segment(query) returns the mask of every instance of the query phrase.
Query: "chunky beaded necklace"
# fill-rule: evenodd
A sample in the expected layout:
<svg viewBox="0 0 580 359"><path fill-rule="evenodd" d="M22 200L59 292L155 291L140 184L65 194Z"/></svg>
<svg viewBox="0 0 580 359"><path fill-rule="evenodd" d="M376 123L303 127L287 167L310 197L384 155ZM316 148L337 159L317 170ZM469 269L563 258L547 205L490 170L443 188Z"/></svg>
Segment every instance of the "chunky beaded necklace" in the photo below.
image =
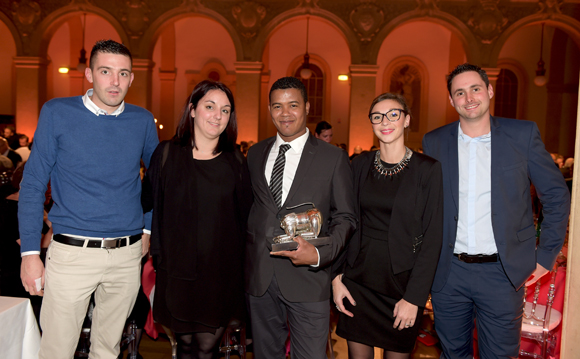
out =
<svg viewBox="0 0 580 359"><path fill-rule="evenodd" d="M410 161L413 153L408 147L405 147L406 151L404 156L399 163L389 168L384 166L381 161L380 156L380 151L377 149L374 161L374 167L377 172L382 175L387 176L392 176L398 173L406 167Z"/></svg>

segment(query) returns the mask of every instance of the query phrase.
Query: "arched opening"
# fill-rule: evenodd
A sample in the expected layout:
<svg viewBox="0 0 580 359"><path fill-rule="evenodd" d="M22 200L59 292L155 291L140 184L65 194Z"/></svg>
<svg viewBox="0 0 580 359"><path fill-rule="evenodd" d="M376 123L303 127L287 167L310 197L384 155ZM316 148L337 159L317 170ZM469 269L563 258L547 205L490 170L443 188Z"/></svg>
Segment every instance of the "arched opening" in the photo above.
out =
<svg viewBox="0 0 580 359"><path fill-rule="evenodd" d="M407 140L407 146L414 148L419 148L424 134L446 123L457 119L455 109L449 105L445 79L445 75L458 65L466 61L466 55L459 39L447 28L437 22L413 20L403 24L393 30L384 40L379 51L377 62L381 76L377 77L377 95L383 92L406 92L412 95L408 100L412 100L414 106L411 127ZM358 144L364 149L370 148L371 144ZM369 125L368 131L372 130ZM370 107L371 98L368 103Z"/></svg>
<svg viewBox="0 0 580 359"><path fill-rule="evenodd" d="M517 118L518 98L518 89L519 85L517 76L514 72L508 69L501 69L496 82L495 91L495 102L494 115L496 116L510 118Z"/></svg>
<svg viewBox="0 0 580 359"><path fill-rule="evenodd" d="M309 43L308 48L311 70L316 66L321 72L306 83L310 98L312 118L310 115L308 126L312 131L318 121L325 120L333 126L333 143L348 143L348 128L350 87L348 81L339 81L337 74L349 74L350 58L350 51L344 36L336 26L325 19L315 16L310 16L308 38ZM306 17L302 15L285 21L273 30L267 41L262 58L263 64L261 96L262 105L260 111L259 138L263 139L275 135L276 129L271 120L267 106L269 102L268 94L273 83L280 78L286 76L294 76L300 78L299 71L306 48L306 32L307 22ZM315 116L313 110L317 111Z"/></svg>
<svg viewBox="0 0 580 359"><path fill-rule="evenodd" d="M15 106L15 70L13 62L13 59L17 54L16 44L8 27L4 22L0 21L0 38L2 38L2 51L0 51L0 83L4 84L0 88L0 126L3 126L7 124L14 124Z"/></svg>
<svg viewBox="0 0 580 359"><path fill-rule="evenodd" d="M168 139L173 136L185 101L197 83L206 79L218 80L226 84L234 93L235 87L235 69L236 53L234 43L226 29L217 21L204 16L194 16L175 18L164 26L154 45L152 59L154 63L152 81L152 112L163 127L159 132L160 139ZM211 36L192 36L192 34L211 34Z"/></svg>
<svg viewBox="0 0 580 359"><path fill-rule="evenodd" d="M49 41L46 55L48 60L47 69L47 100L58 97L62 97L82 95L92 86L85 78L84 73L77 70L81 49L84 48L86 52L86 65L88 67L91 49L98 40L110 39L121 42L121 38L112 25L102 17L86 12L86 24L82 25L85 21L84 13L78 12L71 16L56 29ZM60 68L69 70L65 73L58 72ZM84 28L84 44L83 41L83 26Z"/></svg>

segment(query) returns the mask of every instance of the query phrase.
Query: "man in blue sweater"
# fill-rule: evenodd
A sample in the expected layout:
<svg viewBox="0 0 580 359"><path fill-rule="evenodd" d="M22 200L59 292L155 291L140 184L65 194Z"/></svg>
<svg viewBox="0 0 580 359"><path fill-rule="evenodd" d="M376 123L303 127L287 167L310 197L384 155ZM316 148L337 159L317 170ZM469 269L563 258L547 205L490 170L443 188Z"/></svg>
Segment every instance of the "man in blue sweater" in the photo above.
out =
<svg viewBox="0 0 580 359"><path fill-rule="evenodd" d="M21 276L24 288L32 295L44 295L40 319L43 332L39 358L53 359L73 357L91 294L95 292L95 308L93 312L91 335L91 358L117 358L124 323L134 304L140 283L140 259L148 250L149 242L150 216L143 213L140 201L141 187L139 172L141 158L147 167L158 142L153 115L142 108L125 103L124 99L133 79L131 54L125 46L114 41L97 41L91 52L90 65L85 72L86 79L94 86L83 96L53 99L43 106L34 138L35 143L24 172L19 201L19 223L22 257ZM47 253L45 269L39 257L44 196L50 179L54 204L49 214L54 234Z"/></svg>

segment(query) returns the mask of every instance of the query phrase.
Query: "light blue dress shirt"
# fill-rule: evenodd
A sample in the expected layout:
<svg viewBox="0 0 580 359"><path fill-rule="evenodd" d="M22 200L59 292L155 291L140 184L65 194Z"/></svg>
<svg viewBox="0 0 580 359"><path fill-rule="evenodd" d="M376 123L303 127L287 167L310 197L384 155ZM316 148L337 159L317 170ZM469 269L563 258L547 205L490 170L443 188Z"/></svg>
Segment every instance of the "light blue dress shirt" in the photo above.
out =
<svg viewBox="0 0 580 359"><path fill-rule="evenodd" d="M458 158L459 180L459 209L457 235L454 253L480 254L489 255L497 253L497 249L494 237L491 218L491 132L476 138L472 138L464 134L459 124L458 135Z"/></svg>

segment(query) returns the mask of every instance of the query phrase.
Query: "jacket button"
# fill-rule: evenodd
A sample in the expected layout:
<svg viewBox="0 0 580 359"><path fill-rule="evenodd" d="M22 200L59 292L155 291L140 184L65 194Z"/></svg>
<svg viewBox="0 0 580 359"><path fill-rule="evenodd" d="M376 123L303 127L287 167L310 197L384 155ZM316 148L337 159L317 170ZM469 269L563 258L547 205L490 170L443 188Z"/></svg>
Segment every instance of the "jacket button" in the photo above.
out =
<svg viewBox="0 0 580 359"><path fill-rule="evenodd" d="M453 244L451 243L449 243L449 248L453 248Z"/></svg>
<svg viewBox="0 0 580 359"><path fill-rule="evenodd" d="M277 217L278 220L281 220L282 219L282 215L280 214L278 214Z"/></svg>
<svg viewBox="0 0 580 359"><path fill-rule="evenodd" d="M456 216L454 216L454 220L457 221L458 221L458 217Z"/></svg>

